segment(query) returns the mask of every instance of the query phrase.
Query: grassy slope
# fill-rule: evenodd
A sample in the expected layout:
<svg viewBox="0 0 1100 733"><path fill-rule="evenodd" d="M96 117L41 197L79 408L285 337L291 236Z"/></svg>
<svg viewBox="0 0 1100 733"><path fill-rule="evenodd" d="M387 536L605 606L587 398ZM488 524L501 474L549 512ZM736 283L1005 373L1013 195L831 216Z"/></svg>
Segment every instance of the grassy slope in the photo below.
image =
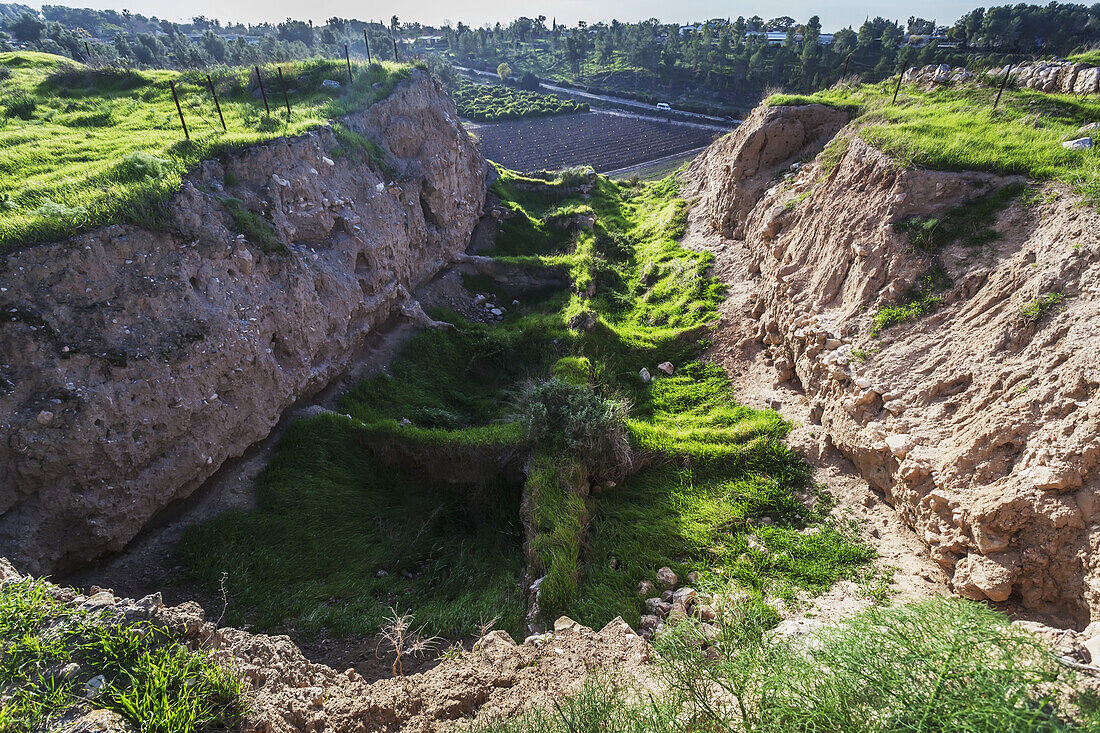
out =
<svg viewBox="0 0 1100 733"><path fill-rule="evenodd" d="M565 373L584 363L595 393L631 405L626 428L635 447L651 454L651 466L578 505L566 499L567 512L542 511L546 547L580 581L575 589L566 589L564 611L595 627L618 615L635 624L642 608L635 587L666 563L682 574L696 569L705 588L733 579L760 599L765 592L791 597L796 588L821 590L838 577L854 575L873 555L846 531L795 499L797 492L811 492L804 463L781 443L789 427L777 413L738 406L724 372L697 360L723 292L706 274L710 256L680 248L685 209L671 181L636 187L601 179L590 201L520 192L514 174L504 173L495 190L514 211L493 254L514 261L569 268L574 291L524 295L501 324L474 325L442 312L459 330L420 334L386 373L354 388L341 402L349 417L323 417L296 424L282 443L264 482L258 512L226 515L193 532L184 543L183 560L212 589L228 570L231 620L262 628L330 629L341 634L372 632L390 604L412 610L433 634L470 634L484 618L500 615L503 628L522 633L522 546L518 486L433 486L429 480L379 465L366 446L390 439L431 448L426 459L471 450L526 449L515 425L507 420L516 388L526 379ZM573 245L544 220L568 212L592 210L599 216L595 232L578 234ZM637 370L669 359L679 366L675 376L642 384ZM593 517L587 542L579 547L570 540L579 510ZM588 332L569 329L569 320L582 311L595 313L598 325ZM595 295L579 296L594 279Z"/></svg>
<svg viewBox="0 0 1100 733"><path fill-rule="evenodd" d="M409 67L389 64L354 67L355 85L327 91L320 86L325 78L346 82L347 72L342 63L318 60L282 64L289 88L292 113L287 117L275 66L262 68L272 115L265 114L262 101L249 93L256 77L247 69L217 71L214 79L228 131L222 131L204 75L198 72L94 70L60 57L38 53L0 53L0 252L11 245L62 238L80 230L122 220L156 228L165 221L164 201L178 189L183 175L201 161L278 136L298 134L389 96L395 84L408 75ZM191 142L185 142L168 82L175 81L191 135Z"/></svg>
<svg viewBox="0 0 1100 733"><path fill-rule="evenodd" d="M1022 175L1041 180L1059 180L1071 186L1091 205L1100 207L1100 146L1084 151L1065 151L1060 142L1073 138L1080 127L1100 118L1100 98L1042 93L1027 89L1006 89L996 112L991 109L998 90L986 85L937 86L930 91L916 85L903 85L896 105L890 105L896 80L874 85L838 86L814 95L775 95L767 101L773 105L821 103L849 109L858 116L861 137L908 165L921 165L940 170L973 170Z"/></svg>
<svg viewBox="0 0 1100 733"><path fill-rule="evenodd" d="M1100 65L1100 49L1093 49L1091 50L1075 54L1068 57L1069 61L1094 65Z"/></svg>
<svg viewBox="0 0 1100 733"><path fill-rule="evenodd" d="M187 651L174 636L145 622L137 623L74 608L55 599L46 582L34 578L0 584L0 689L4 690L0 713L0 729L6 733L26 733L55 728L57 719L71 706L85 704L84 684L101 674L105 685L93 706L118 712L144 733L186 733L233 729L246 708L243 685L231 672L208 658L204 653ZM78 673L66 680L56 673L70 662L80 664Z"/></svg>

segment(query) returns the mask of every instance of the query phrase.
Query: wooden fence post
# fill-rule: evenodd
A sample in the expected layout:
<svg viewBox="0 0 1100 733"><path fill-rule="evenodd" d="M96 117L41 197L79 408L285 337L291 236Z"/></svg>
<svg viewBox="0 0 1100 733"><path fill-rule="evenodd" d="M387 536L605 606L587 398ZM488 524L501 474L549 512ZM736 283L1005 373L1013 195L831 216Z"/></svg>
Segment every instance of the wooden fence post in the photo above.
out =
<svg viewBox="0 0 1100 733"><path fill-rule="evenodd" d="M256 66L255 71L261 92L262 97L264 102L266 114L270 116L270 110L265 90L259 68L260 67Z"/></svg>
<svg viewBox="0 0 1100 733"><path fill-rule="evenodd" d="M353 83L352 73L350 63L350 57L348 49L348 45L349 44L345 43L345 55L347 67L348 77L348 81L349 85Z"/></svg>
<svg viewBox="0 0 1100 733"><path fill-rule="evenodd" d="M174 81L170 81L170 86L177 109L185 135L185 139L189 140L189 134L177 93L174 83Z"/></svg>
<svg viewBox="0 0 1100 733"><path fill-rule="evenodd" d="M393 42L394 54L395 62L399 63L398 50L396 40L396 38L392 38Z"/></svg>
<svg viewBox="0 0 1100 733"><path fill-rule="evenodd" d="M363 30L364 39L368 60L368 64L372 63L371 54L370 52L368 35L366 25Z"/></svg>
<svg viewBox="0 0 1100 733"><path fill-rule="evenodd" d="M840 79L843 80L846 76L849 65L851 54L849 53L846 58Z"/></svg>

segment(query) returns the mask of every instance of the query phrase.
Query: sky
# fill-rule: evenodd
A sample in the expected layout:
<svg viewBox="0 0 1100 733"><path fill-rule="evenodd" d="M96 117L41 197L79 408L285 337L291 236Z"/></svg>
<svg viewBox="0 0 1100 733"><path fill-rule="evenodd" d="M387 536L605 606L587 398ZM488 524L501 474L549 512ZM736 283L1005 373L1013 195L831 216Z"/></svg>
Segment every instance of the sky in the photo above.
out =
<svg viewBox="0 0 1100 733"><path fill-rule="evenodd" d="M832 31L851 25L857 28L866 18L879 15L904 22L911 14L934 20L949 26L964 13L981 4L976 0L912 0L908 2L857 0L752 0L735 4L713 0L603 0L596 2L577 0L519 0L473 0L459 4L449 0L405 0L401 2L379 3L374 0L316 0L309 2L290 0L190 0L183 4L176 0L53 0L53 4L129 11L178 22L201 15L226 21L253 23L266 21L279 22L289 17L321 23L333 16L363 19L389 18L396 13L403 22L414 21L437 26L449 20L477 27L485 23L506 22L523 15L533 18L541 14L567 24L585 20L591 23L610 20L635 21L655 17L666 23L696 21L710 18L758 15L766 19L786 15L801 22L816 14L821 20L824 31ZM995 4L1005 4L1009 0L998 0Z"/></svg>

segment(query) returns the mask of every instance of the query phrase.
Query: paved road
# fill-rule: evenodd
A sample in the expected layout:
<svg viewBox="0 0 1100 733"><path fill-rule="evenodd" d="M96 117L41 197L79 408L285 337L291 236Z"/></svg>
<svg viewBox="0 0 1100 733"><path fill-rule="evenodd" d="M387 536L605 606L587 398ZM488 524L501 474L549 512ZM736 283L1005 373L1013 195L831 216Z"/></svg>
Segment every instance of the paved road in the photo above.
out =
<svg viewBox="0 0 1100 733"><path fill-rule="evenodd" d="M610 104L621 105L649 113L649 117L656 120L667 122L672 121L665 117L659 116L654 105L623 98L592 93L553 84L542 82L541 87L546 90ZM674 109L674 113L678 116L685 116L701 121L707 121L717 124L710 125L715 129L727 130L741 123L742 121ZM456 70L491 78L497 78L496 74L466 67L454 66Z"/></svg>

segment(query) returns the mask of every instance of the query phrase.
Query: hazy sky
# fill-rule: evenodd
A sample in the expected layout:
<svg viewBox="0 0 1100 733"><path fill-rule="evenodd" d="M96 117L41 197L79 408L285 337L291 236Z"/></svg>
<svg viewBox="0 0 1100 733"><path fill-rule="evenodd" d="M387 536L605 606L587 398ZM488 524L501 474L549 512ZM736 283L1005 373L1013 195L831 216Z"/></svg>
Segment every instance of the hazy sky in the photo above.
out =
<svg viewBox="0 0 1100 733"><path fill-rule="evenodd" d="M316 0L309 2L286 0L193 0L183 3L171 0L54 0L54 4L121 10L177 21L200 15L241 22L280 21L288 17L319 22L333 16L367 19L388 18L396 13L402 21L417 21L436 26L447 20L478 26L486 22L508 21L523 14L533 18L540 14L571 24L582 19L590 22L618 20L633 21L654 17L666 22L758 15L766 19L787 14L800 22L815 14L819 16L826 31L842 28L850 24L856 27L868 16L880 15L904 21L911 15L918 15L947 25L980 3L976 0L937 0L872 2L868 0L753 0L736 4L704 0L605 0L598 2L575 0L520 0L480 0L462 3L445 0L406 0L380 3L375 0ZM996 4L1005 4L1009 0L997 0Z"/></svg>

